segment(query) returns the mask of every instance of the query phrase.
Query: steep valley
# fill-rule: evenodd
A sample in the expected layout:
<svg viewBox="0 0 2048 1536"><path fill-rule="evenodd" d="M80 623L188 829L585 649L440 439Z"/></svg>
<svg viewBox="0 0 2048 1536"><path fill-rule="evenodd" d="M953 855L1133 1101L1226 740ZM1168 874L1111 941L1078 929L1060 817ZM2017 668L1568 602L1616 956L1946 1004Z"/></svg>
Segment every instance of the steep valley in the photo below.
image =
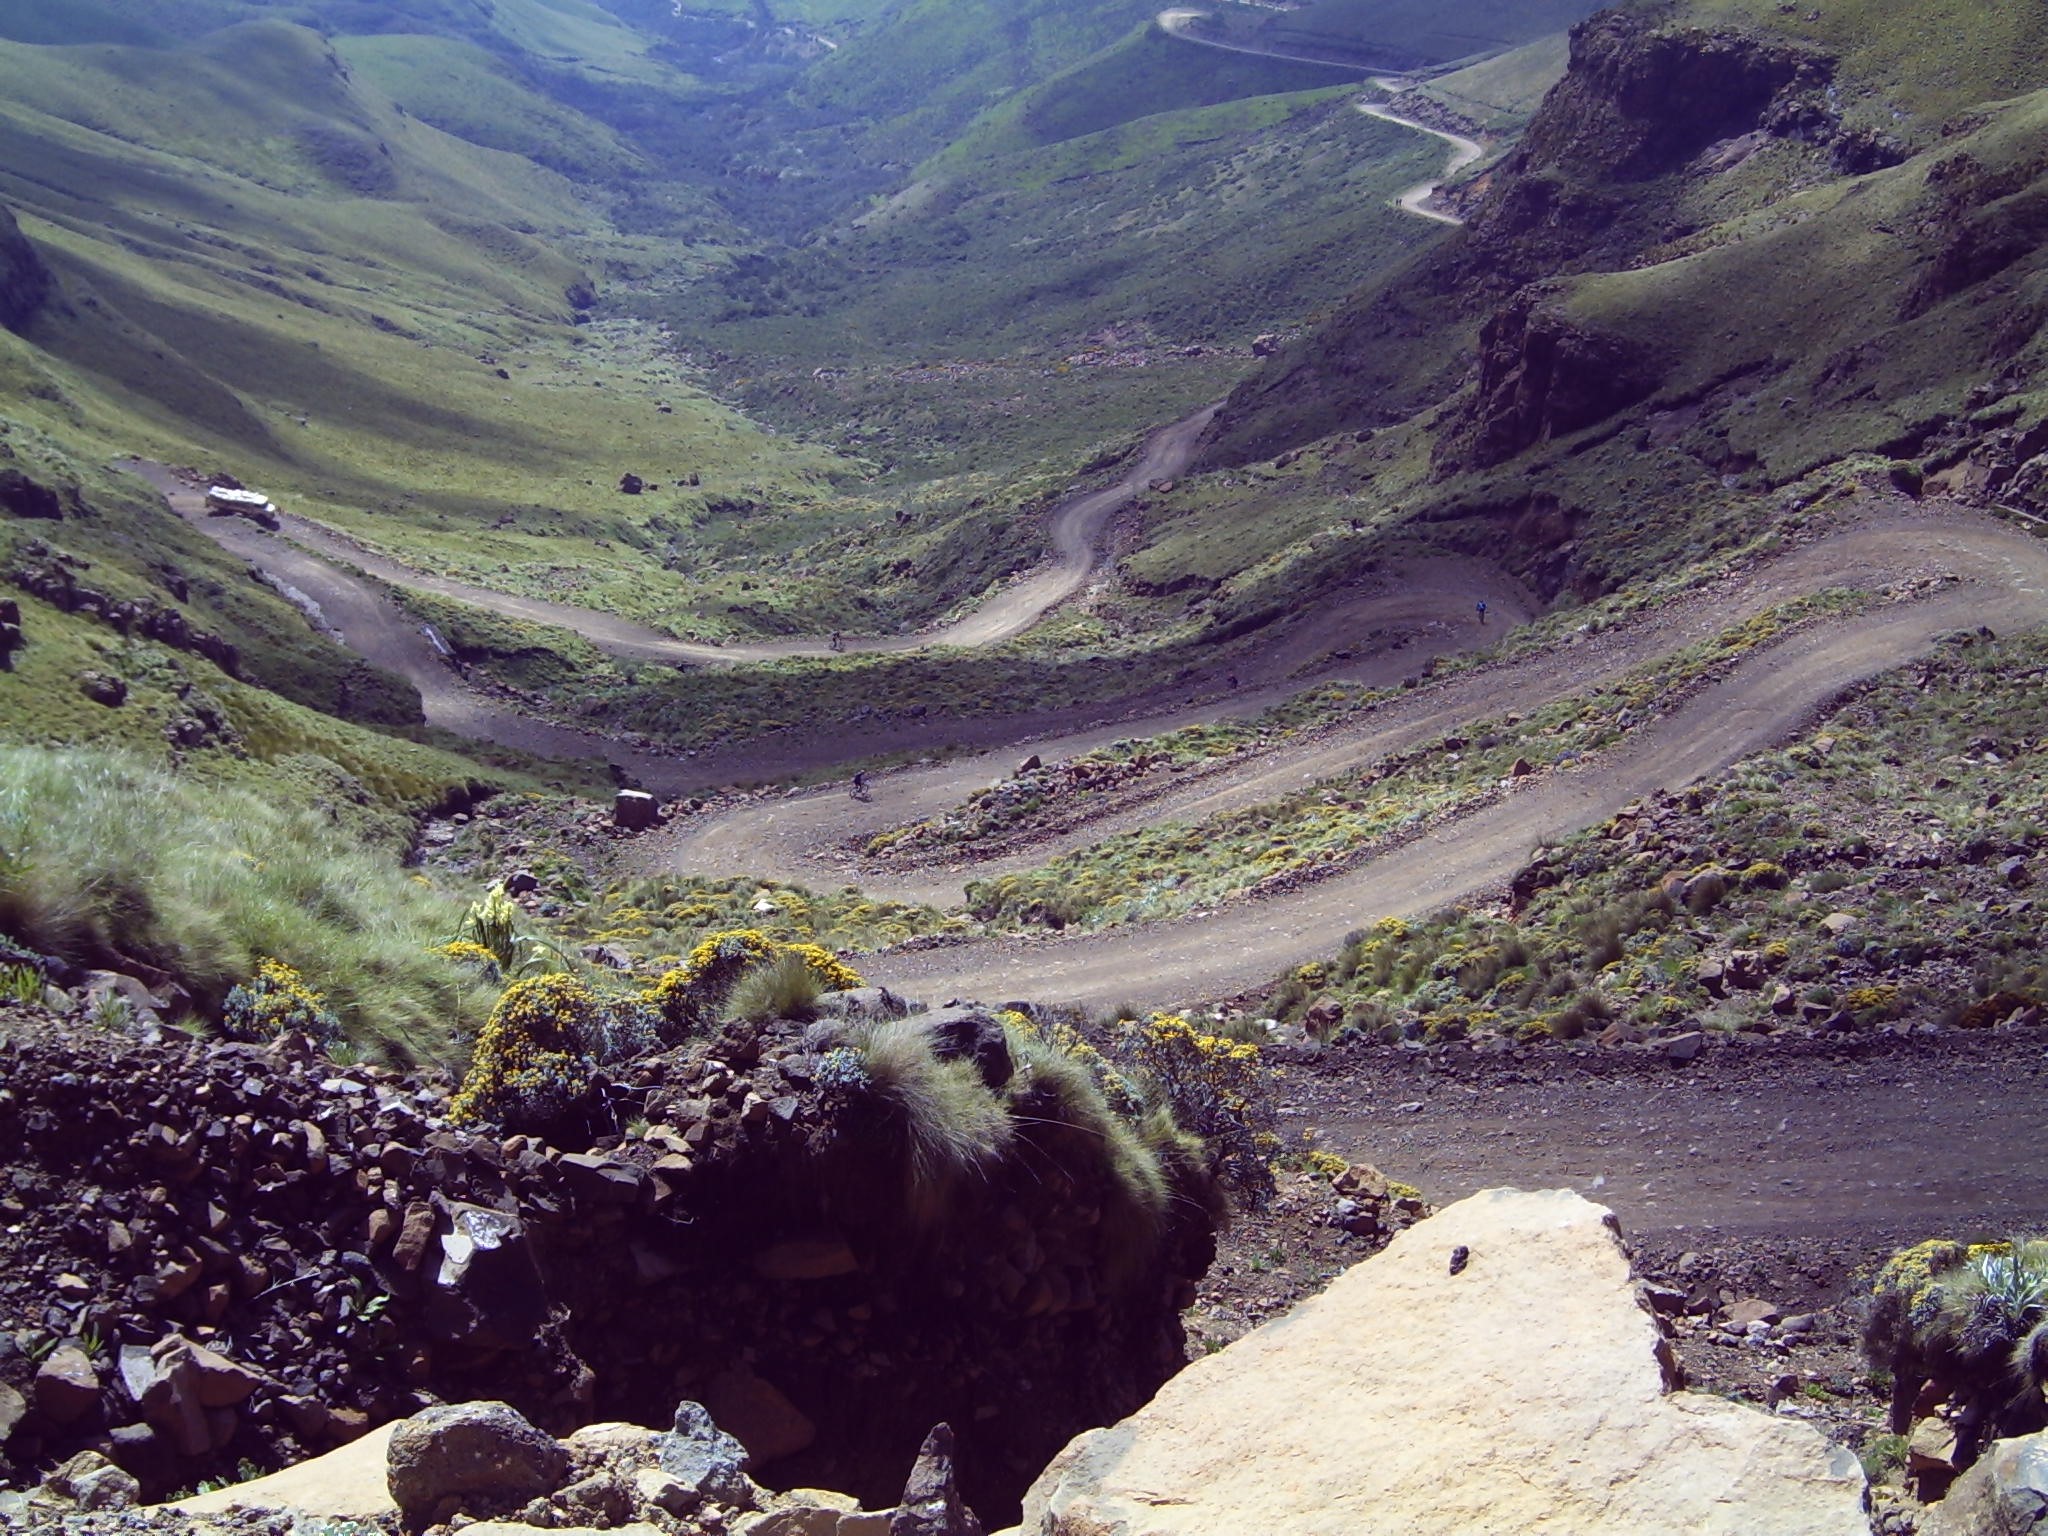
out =
<svg viewBox="0 0 2048 1536"><path fill-rule="evenodd" d="M1729 1412L1779 1449L1669 1495L1656 1528L1981 1533L2048 1419L2048 1262L2036 1128L2048 983L2037 892L2048 874L2048 27L1987 1L1237 4L1165 11L1109 1L43 0L0 8L0 1274L0 1520L36 1531L310 1529L205 1501L323 1452L368 1459L367 1502L298 1507L329 1532L565 1529L1095 1536L1134 1497L1159 1534L1248 1528L1293 1497L1263 1483L1274 1447L1215 1452L1189 1405L1287 1371L1285 1344L1376 1284L1444 1322L1443 1374L1493 1360L1509 1293L1566 1297L1574 1263L1633 1320L1545 1357L1635 1361L1679 1419ZM1326 1492L1302 1532L1495 1529L1519 1494L1447 1468L1430 1514ZM1494 1185L1565 1186L1612 1209L1631 1248L1567 1250L1600 1216L1529 1217ZM489 1477L408 1493L417 1438L503 1442ZM1555 1403L1530 1466L1577 1466L1576 1404ZM1374 1409L1436 1402L1437 1378L1359 1386ZM1633 1469L1600 1529L1647 1531ZM1331 1404L1281 1404L1306 1445Z"/></svg>

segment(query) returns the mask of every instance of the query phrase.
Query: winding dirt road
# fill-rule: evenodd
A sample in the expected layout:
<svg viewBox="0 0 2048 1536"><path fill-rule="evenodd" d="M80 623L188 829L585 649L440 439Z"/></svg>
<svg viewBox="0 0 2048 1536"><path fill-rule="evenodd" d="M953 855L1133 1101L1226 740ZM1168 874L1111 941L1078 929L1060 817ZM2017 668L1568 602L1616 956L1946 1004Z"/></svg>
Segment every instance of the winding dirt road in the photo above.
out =
<svg viewBox="0 0 2048 1536"><path fill-rule="evenodd" d="M374 575L458 597L473 591L500 613L545 607L549 619L600 643L634 627L605 614L463 587L363 553L319 524L287 515L277 535L244 519L207 515L203 493L164 465L127 459L118 465L155 485L171 506L224 548L317 605L319 623L367 659L416 685L429 725L546 757L608 760L662 795L688 794L738 783L771 782L890 754L991 749L998 758L1024 744L1055 737L1060 752L1198 721L1256 712L1321 678L1395 682L1431 658L1484 644L1491 634L1472 618L1472 604L1483 598L1502 629L1534 617L1538 604L1520 584L1485 562L1449 557L1408 560L1356 588L1328 595L1292 623L1281 622L1197 675L1139 679L1121 700L1039 708L1026 699L1002 713L962 718L886 719L838 724L831 732L797 732L679 756L642 752L611 738L544 720L467 687L417 619L395 603L381 584L347 568L351 557ZM1154 436L1134 470L1115 486L1070 501L1055 514L1052 564L947 630L890 646L991 644L1016 632L1094 578L1104 529L1136 488L1183 465L1210 413L1205 409Z"/></svg>
<svg viewBox="0 0 2048 1536"><path fill-rule="evenodd" d="M1286 968L1335 952L1346 932L1383 915L1419 915L1502 882L1540 845L1602 821L1645 793L1685 786L1791 734L1848 686L1905 662L1957 627L2027 628L2048 621L2048 545L1990 520L1962 513L1890 517L1810 544L1591 640L1471 672L1400 696L1340 730L1205 775L1147 806L998 862L904 875L853 869L841 849L850 838L945 811L1010 766L997 755L883 777L869 806L830 791L760 802L682 825L643 850L647 867L709 875L754 875L817 884L855 879L874 896L954 903L963 881L1017 869L1131 826L1201 818L1259 802L1426 741L1451 728L1578 693L1795 597L1835 585L1871 589L1935 573L1955 580L1935 595L1804 630L1747 656L1717 683L1584 765L1516 781L1511 793L1399 849L1287 895L1232 902L1204 915L1076 937L980 940L942 949L876 956L862 966L872 979L923 995L1025 996L1093 1005L1175 1006L1245 994ZM1096 733L1041 744L1047 757L1087 748L1103 736ZM1411 664L1384 653L1355 669L1360 677Z"/></svg>
<svg viewBox="0 0 2048 1536"><path fill-rule="evenodd" d="M723 666L791 657L832 655L829 643L821 639L714 644L688 641L601 611L491 589L438 575L386 556L318 522L285 512L275 536L240 518L208 516L203 492L160 463L125 459L117 464L151 483L177 512L233 552L310 595L330 585L337 562L396 586L458 600L508 617L569 629L610 654L626 659ZM1154 432L1126 475L1106 488L1073 497L1056 508L1049 523L1051 558L1042 568L995 593L959 619L917 635L846 640L847 653L887 653L993 645L1023 633L1052 609L1080 592L1096 572L1103 533L1115 515L1154 480L1182 474L1217 407L1212 405ZM388 630L418 630L418 622L388 603L378 612L354 605L330 622L365 656L376 646L411 656L411 646L394 647Z"/></svg>
<svg viewBox="0 0 2048 1536"><path fill-rule="evenodd" d="M1449 145L1452 152L1441 177L1415 184L1398 195L1394 201L1405 212L1440 224L1463 225L1462 217L1428 205L1449 178L1479 160L1486 151L1480 143L1400 114L1382 103L1361 101L1354 105L1360 113L1440 139ZM1193 29L1193 24L1209 14L1200 9L1174 8L1159 12L1154 21L1167 36L1213 49L1288 62L1318 64L1366 73L1362 68L1309 55L1227 42L1204 36ZM1391 93L1404 89L1407 82L1375 74L1371 83Z"/></svg>
<svg viewBox="0 0 2048 1536"><path fill-rule="evenodd" d="M1458 215L1430 206L1430 202L1448 179L1480 159L1485 152L1484 147L1476 141L1398 114L1389 107L1376 102L1358 102L1355 109L1362 114L1433 136L1447 143L1452 151L1441 177L1419 183L1401 192L1395 200L1398 207L1411 214L1439 223L1461 225L1466 221Z"/></svg>

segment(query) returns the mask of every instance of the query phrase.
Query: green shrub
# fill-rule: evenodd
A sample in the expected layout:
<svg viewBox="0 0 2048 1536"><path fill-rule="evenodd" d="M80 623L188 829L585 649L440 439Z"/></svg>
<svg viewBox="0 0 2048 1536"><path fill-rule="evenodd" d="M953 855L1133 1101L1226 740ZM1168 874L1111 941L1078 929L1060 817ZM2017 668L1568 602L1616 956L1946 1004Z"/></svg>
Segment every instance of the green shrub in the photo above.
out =
<svg viewBox="0 0 2048 1536"><path fill-rule="evenodd" d="M2048 1386L2048 1239L2023 1238L1970 1245L1937 1239L1899 1251L1883 1266L1876 1281L1863 1344L1871 1367L1892 1376L1891 1430L1908 1432L1920 1388L1931 1379L1945 1383L1957 1412L1957 1466L1968 1466L1987 1437L2030 1433L2048 1422L2043 1392Z"/></svg>
<svg viewBox="0 0 2048 1536"><path fill-rule="evenodd" d="M25 1006L39 1003L43 1000L45 983L41 972L32 965L9 965L0 968L0 1000L11 1001Z"/></svg>
<svg viewBox="0 0 2048 1536"><path fill-rule="evenodd" d="M663 975L648 989L644 1000L659 1013L671 1038L687 1037L712 1023L744 975L787 956L797 961L816 978L820 991L841 990L861 986L861 977L828 950L810 943L783 944L752 928L712 933L697 945L681 965Z"/></svg>
<svg viewBox="0 0 2048 1536"><path fill-rule="evenodd" d="M1890 1474L1906 1466L1908 1446L1908 1437L1902 1434L1879 1434L1870 1437L1863 1446L1858 1458L1867 1479L1873 1484L1881 1482Z"/></svg>
<svg viewBox="0 0 2048 1536"><path fill-rule="evenodd" d="M121 969L139 963L167 973L191 994L202 1011L217 1017L234 987L253 978L264 957L289 966L324 997L348 1036L394 1060L450 1060L465 1020L480 1018L489 1001L475 979L428 950L454 923L453 903L309 812L280 807L243 791L202 787L108 753L0 747L0 930L29 948L82 964Z"/></svg>
<svg viewBox="0 0 2048 1536"><path fill-rule="evenodd" d="M1118 1037L1117 1047L1176 1126L1202 1139L1215 1178L1238 1199L1254 1209L1263 1206L1274 1188L1269 1159L1278 1145L1269 1075L1259 1045L1202 1033L1181 1015L1154 1014L1148 1021L1127 1025Z"/></svg>

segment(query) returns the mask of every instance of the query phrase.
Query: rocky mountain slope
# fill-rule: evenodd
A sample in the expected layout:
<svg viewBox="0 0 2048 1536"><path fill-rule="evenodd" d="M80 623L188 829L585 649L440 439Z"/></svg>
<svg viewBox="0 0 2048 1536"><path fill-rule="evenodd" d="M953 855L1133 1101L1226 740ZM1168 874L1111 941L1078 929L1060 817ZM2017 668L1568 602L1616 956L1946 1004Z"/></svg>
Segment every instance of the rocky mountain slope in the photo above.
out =
<svg viewBox="0 0 2048 1536"><path fill-rule="evenodd" d="M1339 428L1387 426L1443 399L1451 409L1432 429L1437 484L1517 459L1516 474L1540 484L1561 474L1563 458L1646 422L1759 494L1856 452L1920 459L1938 474L1970 456L2004 452L1997 434L2035 418L2032 306L2040 242L2032 226L2044 110L2034 97L1985 108L1966 95L1911 95L1900 71L1873 79L1796 22L1735 27L1639 9L1602 15L1574 30L1571 65L1515 149L1471 190L1472 227L1360 301L1239 390L1213 429L1217 462L1257 459ZM1978 79L1996 96L2024 87L2026 54L2018 49L1983 60Z"/></svg>

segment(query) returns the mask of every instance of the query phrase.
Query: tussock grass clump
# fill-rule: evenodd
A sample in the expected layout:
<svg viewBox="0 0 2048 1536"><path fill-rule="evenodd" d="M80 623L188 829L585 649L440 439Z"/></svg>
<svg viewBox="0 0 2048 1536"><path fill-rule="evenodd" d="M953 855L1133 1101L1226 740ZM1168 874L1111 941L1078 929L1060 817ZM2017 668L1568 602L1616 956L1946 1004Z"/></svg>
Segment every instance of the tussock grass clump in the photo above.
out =
<svg viewBox="0 0 2048 1536"><path fill-rule="evenodd" d="M743 977L734 987L727 1010L735 1019L758 1023L776 1019L807 1020L815 1018L817 1001L827 990L825 982L805 955L789 950Z"/></svg>
<svg viewBox="0 0 2048 1536"><path fill-rule="evenodd" d="M861 976L823 946L807 943L783 944L752 928L711 933L679 964L650 986L642 1000L659 1013L671 1035L679 1037L697 1032L714 1020L746 976L787 963L780 994L806 1007L825 991L860 987ZM778 984L764 982L748 1003L749 1008L768 1007ZM778 1016L771 1012L741 1014L745 1018ZM797 979L799 971L810 977L810 984Z"/></svg>
<svg viewBox="0 0 2048 1536"><path fill-rule="evenodd" d="M455 904L344 837L315 814L281 807L239 790L205 790L112 754L0 747L0 932L39 952L110 969L139 963L167 973L190 993L199 1010L217 1018L231 991L269 958L291 968L324 997L348 1037L396 1061L448 1060L465 1022L482 1018L488 1001L473 977L428 949L455 924Z"/></svg>
<svg viewBox="0 0 2048 1536"><path fill-rule="evenodd" d="M916 1017L863 1026L849 1033L848 1043L859 1055L870 1093L885 1109L905 1155L908 1207L917 1218L929 1221L942 1213L962 1183L984 1176L998 1163L1011 1143L1017 1129L1002 1100L984 1083L972 1060L941 1058L930 1025Z"/></svg>

